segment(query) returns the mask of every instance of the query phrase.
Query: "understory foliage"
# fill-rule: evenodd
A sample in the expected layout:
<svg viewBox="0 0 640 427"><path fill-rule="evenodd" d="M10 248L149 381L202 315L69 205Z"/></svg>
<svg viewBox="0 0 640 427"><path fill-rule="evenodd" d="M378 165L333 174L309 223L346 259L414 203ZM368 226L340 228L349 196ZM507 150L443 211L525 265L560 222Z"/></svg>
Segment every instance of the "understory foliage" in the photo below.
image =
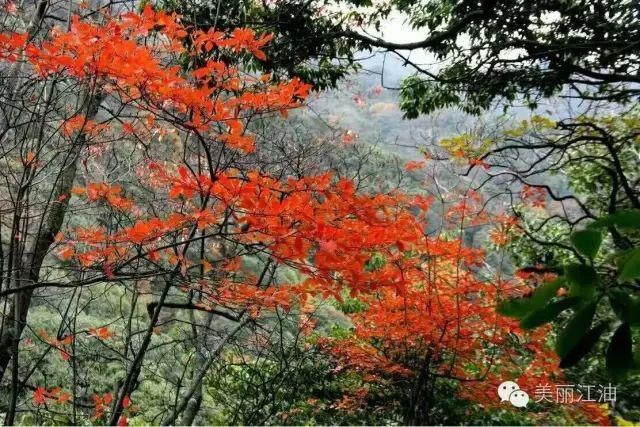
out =
<svg viewBox="0 0 640 427"><path fill-rule="evenodd" d="M485 413L502 410L495 389L506 377L529 389L564 379L544 328L528 331L515 319L498 314L495 307L506 297L529 292L538 285L485 268L486 253L465 241L465 228L512 224L510 217L487 215L481 194L470 191L455 192L434 214L435 199L394 190L381 193L359 190L357 182L324 170L297 168L305 159L292 156L279 163L261 153L276 144L252 131L261 121L278 119L303 106L311 87L298 79L283 81L242 69L227 58L246 54L262 60L272 36L241 27L225 32L182 24L180 17L145 6L139 13L108 10L69 12L66 23L39 31L47 16L39 9L25 29L1 33L2 84L1 283L0 370L5 424L156 424L357 422L422 424L450 420L439 394L478 405ZM563 416L574 422L608 422L604 408L587 403L564 410L540 403L531 417L550 422ZM431 217L442 212L440 232L426 233ZM184 66L191 57L210 58L195 69ZM327 312L342 318L339 327L327 320Z"/></svg>

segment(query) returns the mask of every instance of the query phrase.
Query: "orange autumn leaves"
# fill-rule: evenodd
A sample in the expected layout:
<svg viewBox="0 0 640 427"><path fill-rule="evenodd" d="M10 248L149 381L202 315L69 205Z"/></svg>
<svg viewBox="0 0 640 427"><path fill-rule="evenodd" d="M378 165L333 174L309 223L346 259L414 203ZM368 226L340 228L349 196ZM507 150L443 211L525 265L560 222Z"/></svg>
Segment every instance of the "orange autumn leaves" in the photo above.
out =
<svg viewBox="0 0 640 427"><path fill-rule="evenodd" d="M81 115L76 115L68 119L63 122L60 130L61 134L67 137L73 136L76 132L82 132L91 135L96 135L107 128L105 125L98 124L92 120L87 120L85 116Z"/></svg>
<svg viewBox="0 0 640 427"><path fill-rule="evenodd" d="M32 394L32 400L35 405L42 406L52 404L65 405L70 403L73 396L70 392L64 390L59 387L55 387L48 390L41 386L35 388ZM113 400L113 395L108 392L102 395L96 394L91 395L91 400L93 408L93 413L91 419L94 421L99 420L104 417L105 412L109 410L109 406ZM130 396L125 396L123 400L123 409L132 409ZM127 418L123 415L117 425L127 425Z"/></svg>
<svg viewBox="0 0 640 427"><path fill-rule="evenodd" d="M104 201L112 207L121 211L129 211L134 205L133 201L122 196L123 190L121 186L117 185L109 185L103 182L98 183L89 183L86 188L75 187L71 191L72 193L78 196L86 195L89 201Z"/></svg>
<svg viewBox="0 0 640 427"><path fill-rule="evenodd" d="M497 318L494 306L498 290L494 284L480 279L469 270L482 264L483 256L481 252L466 248L457 240L449 241L430 238L426 243L400 258L391 260L403 273L404 285L393 288L388 287L375 294L360 296L361 301L367 305L367 309L352 316L355 323L355 337L363 343L379 343L370 353L388 363L402 363L406 351L425 351L429 348L436 353L456 352L458 360L453 366L463 365L476 358L487 344L497 345L502 344L505 336L513 327ZM349 347L341 345L345 363L350 363ZM403 371L411 372L409 366L404 366ZM359 350L356 358L363 357Z"/></svg>
<svg viewBox="0 0 640 427"><path fill-rule="evenodd" d="M91 336L97 338L101 340L106 340L114 336L113 332L106 327L101 327L97 328L93 327L95 328L89 328L88 332L89 336Z"/></svg>
<svg viewBox="0 0 640 427"><path fill-rule="evenodd" d="M425 365L429 376L463 381L459 389L460 397L489 406L499 404L494 391L503 378L518 378L518 383L526 385L557 382L562 380L557 357L545 343L545 334L550 333L548 328L530 333L521 330L515 321L499 316L494 309L502 284L480 279L465 266L475 258L482 263L482 255L466 253L467 260L461 264L456 245L444 245L436 256L423 248L424 253L414 252L415 259L405 260L404 273L408 285L400 289L386 288L374 294L360 295L359 299L366 307L350 316L355 328L353 335L345 339L324 339L321 344L347 375L357 373L364 389L371 390L388 390L397 388L398 392L408 392L415 378L425 374ZM369 399L360 399L359 409L371 404ZM351 396L354 391L346 387L344 396ZM432 241L430 247L440 246L444 242ZM381 397L375 395L370 398L374 402Z"/></svg>
<svg viewBox="0 0 640 427"><path fill-rule="evenodd" d="M127 197L119 184L95 182L71 190L74 195L122 214L128 219L112 230L92 225L67 230L56 238L58 257L69 262L77 262L81 268L103 273L106 279L116 277L133 258L178 269L186 280L196 263L176 250L175 239L185 239L194 229L207 233L220 233L220 228L231 224L232 240L246 247L257 247L278 263L293 263L306 277L305 286L311 291L332 294L348 283L353 288L371 289L401 282L401 271L393 268L373 273L363 269L373 250L393 252L395 256L421 238L421 226L406 209L414 202L404 195L358 195L349 181L336 181L328 174L281 181L256 171L232 169L212 170L212 164L197 173L189 164L163 165L151 161L148 166L153 191L166 197L173 211L165 215L150 215ZM189 37L197 51L226 50L236 53L247 52L261 59L270 36L256 36L251 30L239 29L227 34L212 30L205 32L182 26L178 17L154 11L148 6L141 15L125 14L117 18L105 17L105 23L95 24L74 18L69 32L54 30L49 40L26 46L26 59L40 76L58 75L102 86L107 94L144 114L144 119L127 119L121 126L124 137L144 136L143 128L194 132L246 154L254 150L254 137L246 131L245 120L251 115L274 111L284 112L301 104L310 87L296 80L271 85L269 76L252 77L225 63L210 60L202 67L186 74L179 67L165 66L164 58L173 54L193 54L184 50L182 41ZM69 139L80 132L93 134L105 128L79 114L64 121L60 133ZM243 300L284 301L283 296L252 298L247 295ZM256 283L247 288L257 294ZM154 43L145 39L155 36ZM203 197L208 203L198 203Z"/></svg>
<svg viewBox="0 0 640 427"><path fill-rule="evenodd" d="M33 404L37 406L44 406L53 404L62 405L66 405L70 403L73 397L70 391L64 390L60 387L54 387L50 389L40 386L35 388L31 396ZM70 361L72 357L71 347L81 334L73 335L66 335L60 338L52 337L45 331L41 330L38 334L41 340L48 345L58 350L60 356L63 361ZM104 395L92 394L91 399L93 410L92 419L97 420L103 417L112 399L111 393L105 393ZM112 339L115 335L113 331L106 326L101 327L92 327L83 333L89 339L98 339L102 341L106 341ZM131 400L126 395L124 405L125 410L131 406Z"/></svg>
<svg viewBox="0 0 640 427"><path fill-rule="evenodd" d="M517 279L513 283L498 276L484 277L485 254L480 250L465 246L462 237L452 237L446 232L440 237L425 237L394 257L387 254L370 268L379 271L394 268L401 272L401 280L394 286L385 286L372 293L361 293L356 296L364 308L351 315L355 332L346 339L325 339L320 342L342 370L359 373L364 388L375 391L380 385L386 390L390 387L406 387L407 382L419 376L427 363L430 375L462 381L469 386L461 387L462 397L488 405L495 404L495 390L500 378L519 376L523 384L560 378L557 356L545 344L544 334L549 331L529 333L520 329L517 323L496 313L496 302L515 286L525 286ZM495 223L498 231L511 233L517 226L514 219L504 216L492 218L482 211L483 201L479 194L472 192L460 200L451 202L445 215L447 231L457 233L461 226L490 226ZM367 405L368 399L355 399L362 405ZM349 397L354 391L346 388L344 396Z"/></svg>
<svg viewBox="0 0 640 427"><path fill-rule="evenodd" d="M44 330L40 330L38 333L39 338L45 343L53 348L57 349L62 360L67 361L71 358L70 348L77 336L71 335L66 335L62 337L52 337ZM88 329L86 333L88 337L94 337L101 340L107 340L114 337L114 333L107 327L92 327Z"/></svg>
<svg viewBox="0 0 640 427"><path fill-rule="evenodd" d="M72 400L73 396L70 392L64 390L59 387L54 387L48 390L44 387L35 387L35 389L32 394L32 402L37 406L43 406L52 404L65 405L69 404ZM91 401L93 408L92 420L96 421L101 419L105 416L105 412L109 410L109 405L113 402L113 397L111 393L106 393L102 395L96 394L91 395ZM123 409L133 412L132 402L129 396L125 396L123 400ZM118 425L126 426L128 423L128 418L123 414L119 420Z"/></svg>
<svg viewBox="0 0 640 427"><path fill-rule="evenodd" d="M32 398L34 404L39 405L43 405L54 402L58 404L65 404L69 402L71 398L71 393L63 390L59 387L55 387L49 390L48 390L43 387L38 387L33 391Z"/></svg>
<svg viewBox="0 0 640 427"><path fill-rule="evenodd" d="M340 298L345 289L368 304L364 312L353 317L356 334L336 347L335 357L376 377L414 374L414 367L403 362L400 348L457 355L449 370L460 378L470 375L462 365L480 360L487 355L485 346L506 346L507 335L518 329L511 321L498 318L493 307L499 289L472 273L483 264L482 252L462 246L459 240L431 239L422 232L430 199L397 193L367 194L357 192L354 183L327 173L293 178L273 177L261 169L230 167L185 156L179 163L144 157L149 180L144 183L162 205L162 209L144 209L118 183L94 182L73 189L74 203L85 203L90 209L106 209L119 219L109 228L94 224L69 228L55 238L58 258L75 265L93 281L135 277L138 261L155 273L177 272L176 284L185 292L196 290L203 295L196 305L209 309L219 305L258 316L261 310L292 307L312 296ZM18 35L1 35L0 57L12 62L18 60L18 51L24 47L24 58L42 79L53 75L77 80L104 92L133 111L120 126L124 138L145 137L144 129L192 134L203 149L227 147L242 157L256 150L255 137L247 131L247 122L255 113L286 112L301 105L310 87L298 80L271 84L269 76L249 76L223 62L208 60L201 68L188 72L166 62L166 57L194 54L186 51L182 42L188 37L198 54L218 49L236 53L246 52L259 60L265 60L263 49L271 38L240 28L229 34L184 27L177 16L153 11L149 6L140 14L128 13L100 24L73 19L70 32L54 31L49 39L37 45ZM258 253L299 273L300 282L282 286L242 272L242 256ZM216 261L189 258L184 248L196 237L209 244L214 237L240 249ZM110 127L77 114L62 122L59 134L70 140L80 133L96 136ZM468 217L480 222L474 211L481 202L475 193L451 207L449 219ZM70 357L69 347L77 337L53 338L41 335L67 361ZM101 418L112 399L109 393L94 396L95 417ZM91 327L86 333L87 338L104 341L114 338L108 327ZM60 393L38 388L33 400L37 405L60 397ZM369 268L373 256L382 256L386 262L374 268ZM422 162L407 164L407 171L423 167Z"/></svg>
<svg viewBox="0 0 640 427"><path fill-rule="evenodd" d="M183 129L212 133L221 143L245 152L253 151L253 138L244 132L243 116L274 111L285 113L287 109L296 107L306 96L310 87L297 79L276 84L268 84L268 78L241 77L238 69L210 60L205 67L194 71L185 76L179 66L166 66L162 59L165 55L194 54L199 52L186 53L182 42L188 37L202 49L230 50L235 53L245 51L259 58L264 58L263 48L272 37L268 35L257 37L251 29L238 29L229 34L212 31L206 32L182 26L178 16L153 11L148 5L141 15L127 13L117 18L105 16L105 23L99 24L81 21L77 16L72 19L71 31L65 32L54 29L49 39L38 44L28 42L23 34L0 34L0 58L15 62L23 50L25 59L42 78L54 75L74 78L96 87L128 104L136 106L163 119L181 114L188 118L174 123ZM61 135L70 136L80 130L94 134L104 129L103 125L88 121L80 114L63 121ZM132 133L135 123L126 122L125 133ZM146 41L153 34L157 34L152 43Z"/></svg>
<svg viewBox="0 0 640 427"><path fill-rule="evenodd" d="M161 257L170 262L189 262L183 259L176 259L169 241L162 240L173 233L183 233L194 227L205 232L212 232L231 219L243 232L232 232L234 240L243 245L259 245L278 262L296 262L299 270L313 277L317 284L335 282L331 277L338 272L344 281L354 287L375 287L401 280L399 271L390 270L383 273L367 273L364 268L372 250L399 253L394 247L400 244L407 247L421 238L420 223L409 213L408 206L424 205L423 201L400 195L358 195L349 181L333 182L329 174L284 182L252 172L243 176L237 171L231 170L212 179L205 175L194 175L179 167L177 173L168 171L159 165L153 165L151 169L155 171L154 181L160 190L164 187L168 197L178 203L190 203L193 197L207 197L212 203L204 209L195 205L181 213L174 212L163 218L156 217L137 220L134 224L111 234L99 229L78 228L69 232L59 256L75 257L86 267L93 266L88 260L98 263L111 263L111 271L117 271L120 262L139 253L139 245L143 245L143 252L154 261ZM108 196L114 191L109 187L100 186L92 191L86 190L96 198Z"/></svg>
<svg viewBox="0 0 640 427"><path fill-rule="evenodd" d="M110 408L110 406L113 400L113 397L111 393L108 392L102 395L94 394L91 396L94 408L92 419L95 420L101 419ZM131 408L131 400L129 396L125 396L123 400L123 407L125 410ZM125 416L122 416L117 425L127 425L127 420Z"/></svg>

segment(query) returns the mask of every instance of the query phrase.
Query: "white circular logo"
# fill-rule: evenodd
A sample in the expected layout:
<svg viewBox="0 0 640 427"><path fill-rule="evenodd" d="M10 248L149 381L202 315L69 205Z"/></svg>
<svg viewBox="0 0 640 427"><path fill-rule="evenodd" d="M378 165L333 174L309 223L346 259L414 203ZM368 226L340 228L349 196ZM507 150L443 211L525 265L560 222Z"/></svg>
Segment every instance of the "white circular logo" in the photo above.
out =
<svg viewBox="0 0 640 427"><path fill-rule="evenodd" d="M512 381L505 381L498 386L498 394L501 399L501 401L510 401L509 397L511 394L513 392L520 389L517 383L516 383Z"/></svg>
<svg viewBox="0 0 640 427"><path fill-rule="evenodd" d="M526 406L529 401L529 397L527 393L525 391L521 390L515 390L510 394L509 399L509 400L513 406L521 408L527 407Z"/></svg>

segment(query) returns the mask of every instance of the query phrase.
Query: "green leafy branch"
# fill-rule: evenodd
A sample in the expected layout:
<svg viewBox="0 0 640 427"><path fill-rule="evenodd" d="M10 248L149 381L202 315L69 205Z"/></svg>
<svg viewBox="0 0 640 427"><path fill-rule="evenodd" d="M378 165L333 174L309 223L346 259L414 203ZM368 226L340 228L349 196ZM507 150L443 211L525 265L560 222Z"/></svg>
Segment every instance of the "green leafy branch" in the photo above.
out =
<svg viewBox="0 0 640 427"><path fill-rule="evenodd" d="M563 265L561 276L540 286L528 296L523 298L506 299L500 303L498 310L501 314L519 319L522 329L532 329L555 320L565 311L572 310L572 314L557 335L555 348L560 360L560 368L567 368L575 365L591 352L597 343L607 332L614 331L606 351L606 366L613 380L623 381L631 371L640 369L640 358L634 357L632 329L640 326L640 286L636 283L640 277L640 247L635 247L615 252L610 258L615 264L615 276L611 277L610 268L595 265L596 257L601 249L604 233L612 228L640 230L640 210L629 210L613 214L591 223L586 229L574 232L570 239L573 246L582 257L582 262ZM610 309L615 315L616 321L596 314ZM558 290L563 287L567 289L566 295L558 296Z"/></svg>

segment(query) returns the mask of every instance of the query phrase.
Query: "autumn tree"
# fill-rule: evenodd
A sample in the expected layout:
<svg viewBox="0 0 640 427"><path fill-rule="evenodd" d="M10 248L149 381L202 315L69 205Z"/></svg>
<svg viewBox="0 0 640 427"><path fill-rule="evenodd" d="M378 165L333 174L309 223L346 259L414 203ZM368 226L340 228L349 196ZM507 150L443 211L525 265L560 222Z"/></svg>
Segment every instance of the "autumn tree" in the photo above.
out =
<svg viewBox="0 0 640 427"><path fill-rule="evenodd" d="M141 14L103 10L83 16L66 10L67 27L54 26L44 34L48 4L44 2L25 31L3 32L1 57L6 65L3 88L5 187L8 196L3 202L2 268L3 274L2 373L11 372L6 424L14 424L17 410L30 404L40 407L71 404L68 421L75 423L88 407L94 420L103 419L110 424L124 423L136 407L134 393L168 308L206 313L206 323L194 322L194 334L203 333L218 317L234 323L204 357L197 359L191 382L162 421L170 424L185 412L198 410L191 407L192 398L200 393L202 378L226 343L245 326L255 323L265 309L287 308L316 294L327 296L339 293L346 282L354 290L369 291L395 281L402 271L382 274L364 269L373 252L392 253L399 242L421 239L420 225L406 208L414 200L398 194L358 195L352 182L323 173L312 176L270 176L267 170L255 167L255 136L246 130L255 116L286 112L300 105L310 86L297 80L272 84L268 75L252 75L222 61L209 60L200 67L186 72L177 64L185 56L220 50L229 55L250 54L260 58L271 37L240 28L227 33L184 26L178 17L146 7ZM123 331L113 331L108 324L80 326L77 322L87 295L97 286L119 285L130 302L130 311L119 314L114 320L130 318ZM55 330L41 330L23 340L34 300L51 300L54 292L71 292ZM112 384L82 385L82 370L91 366L91 343L103 343L122 365ZM70 365L71 380L63 384L33 384L31 380L45 357L60 357ZM33 368L20 364L23 347L32 345L35 338L47 348ZM276 271L286 266L302 274L295 286L282 287ZM133 322L139 301L145 301L149 317L145 323ZM260 260L258 274L243 267L249 257Z"/></svg>
<svg viewBox="0 0 640 427"><path fill-rule="evenodd" d="M338 371L357 372L360 388L348 390L336 408L353 409L381 396L400 401L390 412L408 424L431 422L436 383L477 384L476 394L457 389L462 397L487 405L495 401L495 385L503 375L517 376L522 385L561 374L542 338L548 329L529 332L517 320L496 314L497 302L532 292L540 283L511 278L486 268L484 253L467 242L466 228L495 224L501 229L493 238L499 241L517 225L510 216L489 216L480 193L466 190L442 197L443 226L435 230L427 224L433 201L421 195L407 195L395 188L379 193L362 185L361 177L328 170L335 158L322 155L323 143L293 145L286 134L279 139L260 134L262 125L303 105L311 86L293 75L333 83L342 73L321 62L319 75L297 69L298 64L345 48L339 43L325 47L299 43L298 33L282 42L280 34L235 27L234 11L226 11L222 23L183 11L185 16L144 4L136 13L111 3L94 9L83 3L67 8L41 1L34 10L7 2L5 27L0 35L3 181L0 211L0 297L3 305L0 329L0 377L7 400L5 425L15 424L21 411L36 414L36 423L124 423L142 413L144 421L159 424L194 423L207 397L212 367L243 366L243 373L263 375L244 359L277 361L286 366L269 377L291 380L291 390L298 390L289 361L305 359L304 348L329 358ZM354 331L328 338L315 328L316 305L355 301L350 316ZM268 15L271 20L283 10L294 15L287 31L292 32L302 22L315 22L326 36L330 27L366 46L374 43L317 16L319 6L311 2L299 11L286 1ZM270 383L246 381L239 388L243 393L267 387L270 400L291 398ZM258 402L246 419L264 422L282 405ZM149 383L160 377L169 391L152 395L150 408L140 406ZM53 313L43 329L34 329L33 316L41 306ZM65 376L47 372L44 363L54 359L65 364ZM475 167L486 167L486 146L482 154L465 160ZM530 184L525 197L540 205L543 195ZM271 63L265 51L274 43L277 47ZM290 328L295 338L284 344L285 328ZM435 37L443 43L452 35L445 30ZM97 385L88 374L96 370L102 377ZM415 162L407 165L407 173L425 166ZM298 48L287 64L288 48ZM633 202L616 193L615 201Z"/></svg>
<svg viewBox="0 0 640 427"><path fill-rule="evenodd" d="M419 244L411 245L391 258L381 254L373 258L367 269L383 272L393 266L402 265L403 277L395 288L386 288L375 294L360 295L355 306L349 310L355 329L353 335L320 341L337 363L342 374L349 375L357 374L361 380L359 387L347 389L340 405L346 410L358 410L372 405L404 425L416 425L446 422L448 415L437 412L443 407L441 393L445 390L484 408L497 408L501 405L495 399L496 388L506 378L513 378L524 390L534 390L538 384L562 382L564 377L558 366L558 360L544 338L550 332L548 327L531 332L496 311L498 303L507 296L527 294L536 287L535 283L511 276L505 267L488 265L485 251L467 242L465 230L480 227L485 230L500 226L511 226L504 216L494 217L487 212L482 196L478 192L470 191L431 199L421 216L432 210L445 209L445 220ZM593 422L607 422L607 414L596 405L572 408L564 417ZM538 417L552 417L556 408L542 406L535 409Z"/></svg>
<svg viewBox="0 0 640 427"><path fill-rule="evenodd" d="M636 51L638 34L635 3L605 1L518 1L467 1L387 2L373 21L392 11L404 15L414 29L426 31L426 37L408 42L393 42L355 30L339 34L361 41L361 46L396 53L415 73L401 84L400 106L408 119L451 106L476 115L497 107L507 108L523 104L540 114L542 102L559 106L556 95L571 101L549 117L539 114L501 134L498 127L482 135L466 133L441 141L440 147L428 151L427 158L462 164L459 170L473 188L483 192L496 203L486 209L495 214L509 206L508 218L492 233L492 241L502 247L514 237L519 243L512 252L516 267L524 268L524 273L559 273L560 279L532 296L549 296L519 311L513 305L504 310L531 327L554 320L561 312L573 313L558 342L563 367L574 366L600 344L599 336L610 337L614 341L603 354L611 378L621 381L637 371L637 361L633 356L636 322L628 313L637 298L637 247L638 205L637 151L635 147L639 65ZM406 51L431 55L438 63L437 68L415 62ZM554 287L570 292L567 298L555 299L550 289ZM527 314L536 320L530 325L526 319Z"/></svg>
<svg viewBox="0 0 640 427"><path fill-rule="evenodd" d="M637 207L638 185L635 143L637 127L637 113L635 107L609 116L595 109L561 121L535 114L528 119L477 129L422 146L426 164L446 162L467 186L484 195L486 202L481 209L495 219L494 225L480 234L480 239L488 239L493 254L503 254L504 260L493 259L493 265L502 265L533 288L526 292L507 292L498 310L501 314L517 319L522 328L530 330L556 323L550 332L560 367L572 378L583 382L598 377L602 382L613 381L623 390L633 390L637 380L634 350L637 341L636 322L633 313L637 298L636 273L637 230L640 224ZM629 391L629 397L620 397L622 415L634 417L633 391Z"/></svg>

